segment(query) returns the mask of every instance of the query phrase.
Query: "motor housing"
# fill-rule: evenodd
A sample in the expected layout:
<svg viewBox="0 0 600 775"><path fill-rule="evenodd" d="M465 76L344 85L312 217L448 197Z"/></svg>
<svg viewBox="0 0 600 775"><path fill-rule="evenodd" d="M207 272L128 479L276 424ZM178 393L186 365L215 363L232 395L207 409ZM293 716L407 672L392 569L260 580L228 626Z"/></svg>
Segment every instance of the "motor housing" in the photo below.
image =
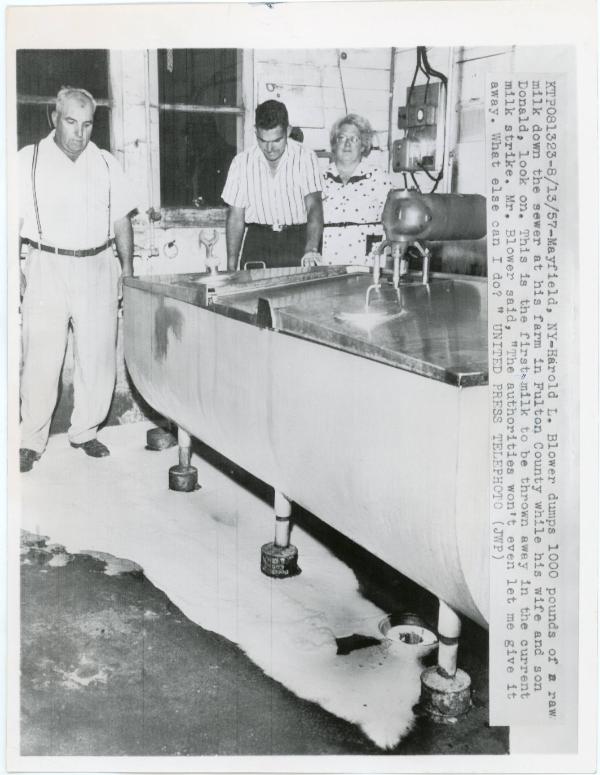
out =
<svg viewBox="0 0 600 775"><path fill-rule="evenodd" d="M486 197L476 194L425 194L412 190L393 189L388 194L383 213L383 224L387 240L391 242L400 242L404 243L422 240L472 240L484 237L486 233Z"/></svg>

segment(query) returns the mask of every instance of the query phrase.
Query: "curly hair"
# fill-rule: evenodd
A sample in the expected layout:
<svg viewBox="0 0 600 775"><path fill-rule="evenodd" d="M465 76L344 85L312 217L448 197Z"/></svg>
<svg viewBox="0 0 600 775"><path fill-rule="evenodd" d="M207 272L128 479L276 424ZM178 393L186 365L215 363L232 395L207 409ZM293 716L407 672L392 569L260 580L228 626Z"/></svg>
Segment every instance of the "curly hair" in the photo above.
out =
<svg viewBox="0 0 600 775"><path fill-rule="evenodd" d="M284 103L275 100L267 100L257 106L255 113L255 125L257 129L269 130L280 126L287 130L289 123L288 111Z"/></svg>
<svg viewBox="0 0 600 775"><path fill-rule="evenodd" d="M359 131L361 142L361 150L363 156L368 156L373 146L373 130L369 121L365 118L357 114L348 114L335 122L331 128L330 133L330 141L331 149L334 150L336 143L337 137L343 125L352 125Z"/></svg>

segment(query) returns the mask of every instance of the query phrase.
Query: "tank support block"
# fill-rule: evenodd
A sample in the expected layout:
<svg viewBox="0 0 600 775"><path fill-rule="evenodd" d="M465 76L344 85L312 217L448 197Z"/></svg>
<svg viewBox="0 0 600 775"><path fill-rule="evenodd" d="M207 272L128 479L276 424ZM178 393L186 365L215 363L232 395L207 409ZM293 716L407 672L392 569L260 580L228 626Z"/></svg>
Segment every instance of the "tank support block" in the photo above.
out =
<svg viewBox="0 0 600 775"><path fill-rule="evenodd" d="M261 571L266 575L275 578L285 578L297 575L301 572L298 566L298 549L290 543L291 523L291 502L281 491L275 490L274 504L275 518L275 541L262 545L261 550Z"/></svg>
<svg viewBox="0 0 600 775"><path fill-rule="evenodd" d="M420 704L423 711L433 720L439 723L453 724L471 708L471 680L468 674L457 667L457 659L461 622L456 612L440 599L438 621L438 635L439 641L437 666L427 668L421 675L421 695Z"/></svg>
<svg viewBox="0 0 600 775"><path fill-rule="evenodd" d="M179 456L179 464L171 467L169 470L169 489L181 492L190 492L199 488L197 468L190 465L191 457L191 436L184 430L179 427L178 432Z"/></svg>

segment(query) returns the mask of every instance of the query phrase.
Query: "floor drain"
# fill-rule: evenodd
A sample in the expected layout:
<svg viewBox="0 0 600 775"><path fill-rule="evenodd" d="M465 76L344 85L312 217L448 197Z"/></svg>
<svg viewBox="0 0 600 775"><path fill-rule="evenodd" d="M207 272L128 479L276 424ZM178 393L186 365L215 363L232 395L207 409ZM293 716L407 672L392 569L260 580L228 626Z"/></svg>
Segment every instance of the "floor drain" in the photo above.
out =
<svg viewBox="0 0 600 775"><path fill-rule="evenodd" d="M436 634L431 630L417 617L413 615L391 615L384 618L379 625L379 629L390 649L395 649L400 652L407 653L407 650L412 650L420 656L426 655L437 647L438 643Z"/></svg>
<svg viewBox="0 0 600 775"><path fill-rule="evenodd" d="M423 643L423 637L415 632L401 632L399 635L399 640L409 645L415 645Z"/></svg>

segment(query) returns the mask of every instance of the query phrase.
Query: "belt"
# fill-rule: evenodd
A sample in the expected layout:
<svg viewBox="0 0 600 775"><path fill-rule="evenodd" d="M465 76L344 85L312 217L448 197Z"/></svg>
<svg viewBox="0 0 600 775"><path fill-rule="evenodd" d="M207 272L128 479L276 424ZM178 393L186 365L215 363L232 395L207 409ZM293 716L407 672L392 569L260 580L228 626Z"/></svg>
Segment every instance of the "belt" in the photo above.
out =
<svg viewBox="0 0 600 775"><path fill-rule="evenodd" d="M102 245L95 248L80 250L70 250L57 248L38 243L30 239L23 240L36 249L57 254L75 257L87 257L97 255L109 247L114 243L114 238L109 240Z"/></svg>
<svg viewBox="0 0 600 775"><path fill-rule="evenodd" d="M377 221L375 222L365 222L361 223L353 222L346 222L324 223L325 227L337 227L360 226L381 226L381 221Z"/></svg>
<svg viewBox="0 0 600 775"><path fill-rule="evenodd" d="M306 223L298 224L287 225L281 224L271 224L273 225L265 224L249 223L247 227L251 227L276 232L280 232L285 230L298 229L306 227Z"/></svg>

